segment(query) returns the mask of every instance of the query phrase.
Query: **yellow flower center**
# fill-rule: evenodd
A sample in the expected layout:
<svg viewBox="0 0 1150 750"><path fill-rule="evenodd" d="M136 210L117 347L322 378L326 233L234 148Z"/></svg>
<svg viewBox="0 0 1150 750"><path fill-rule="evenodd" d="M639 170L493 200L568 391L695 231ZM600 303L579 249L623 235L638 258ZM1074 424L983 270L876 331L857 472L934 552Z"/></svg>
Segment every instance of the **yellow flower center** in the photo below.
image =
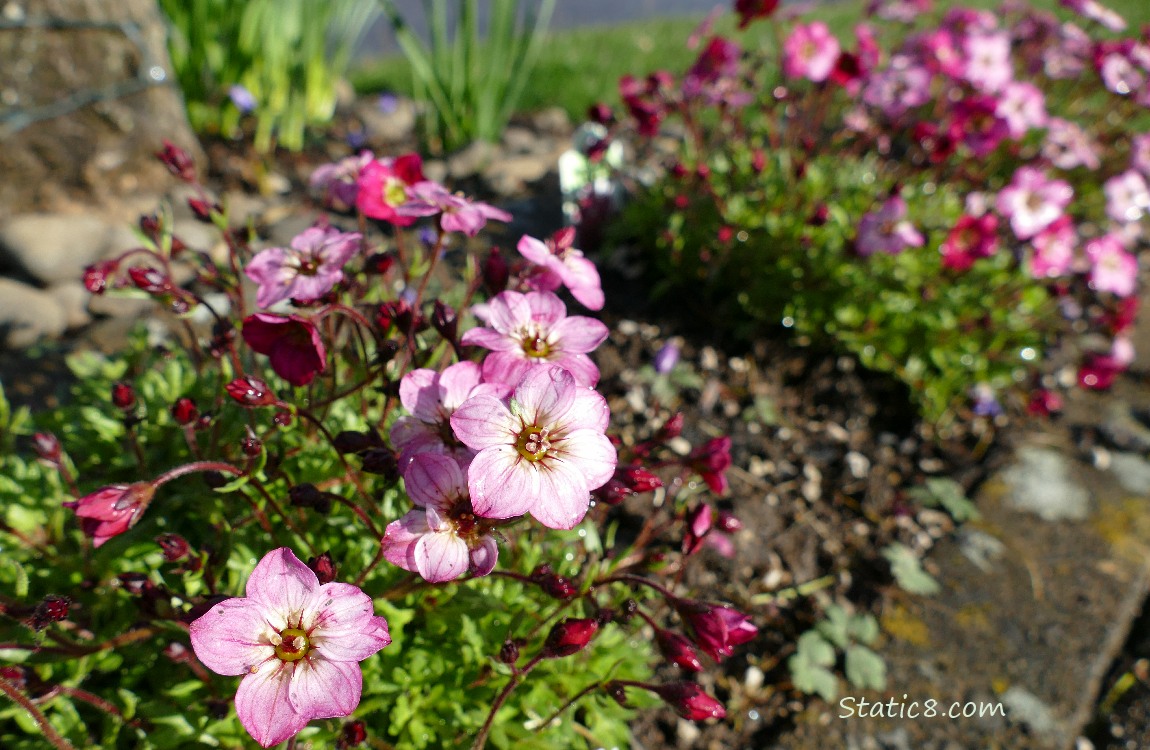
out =
<svg viewBox="0 0 1150 750"><path fill-rule="evenodd" d="M292 662L300 660L307 656L311 646L306 632L298 628L287 628L271 638L275 648L276 656L284 662Z"/></svg>
<svg viewBox="0 0 1150 750"><path fill-rule="evenodd" d="M520 455L526 459L533 462L539 461L546 456L552 445L549 439L549 429L531 425L523 428L516 442L516 448Z"/></svg>

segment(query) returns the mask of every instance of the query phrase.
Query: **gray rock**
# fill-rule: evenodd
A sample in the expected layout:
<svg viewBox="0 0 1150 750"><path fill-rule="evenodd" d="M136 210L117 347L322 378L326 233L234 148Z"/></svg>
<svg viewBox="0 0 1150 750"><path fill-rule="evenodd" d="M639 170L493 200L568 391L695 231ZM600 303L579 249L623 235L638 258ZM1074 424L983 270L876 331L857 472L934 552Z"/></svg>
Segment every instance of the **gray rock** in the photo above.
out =
<svg viewBox="0 0 1150 750"><path fill-rule="evenodd" d="M555 167L555 160L548 154L530 154L504 158L492 163L483 173L483 177L493 191L502 196L512 195L523 191L527 184L540 179Z"/></svg>
<svg viewBox="0 0 1150 750"><path fill-rule="evenodd" d="M1150 452L1150 429L1133 415L1127 404L1119 401L1112 404L1107 411L1106 419L1099 425L1099 431L1104 440L1112 447L1120 451L1139 452Z"/></svg>
<svg viewBox="0 0 1150 750"><path fill-rule="evenodd" d="M1030 446L1019 449L1014 465L1003 472L1003 478L1011 488L1007 503L1016 510L1032 512L1047 521L1074 520L1083 520L1088 517L1090 496L1088 491L1073 480L1067 467L1067 458L1055 450Z"/></svg>
<svg viewBox="0 0 1150 750"><path fill-rule="evenodd" d="M1137 494L1150 496L1150 462L1135 454L1127 453L1114 453L1111 457L1109 470L1117 479L1119 483L1126 491Z"/></svg>
<svg viewBox="0 0 1150 750"><path fill-rule="evenodd" d="M410 140L415 130L416 118L416 107L411 100L391 97L386 100L386 107L379 101L369 99L358 103L355 107L355 113L364 126L367 135L370 140L388 143L398 143Z"/></svg>
<svg viewBox="0 0 1150 750"><path fill-rule="evenodd" d="M63 333L67 326L65 313L62 307L49 293L8 278L0 278L0 342L8 348L14 349L26 347L43 338L57 336Z"/></svg>
<svg viewBox="0 0 1150 750"><path fill-rule="evenodd" d="M532 119L535 126L540 132L553 136L566 137L570 135L573 129L571 121L566 111L560 107L550 107L535 114Z"/></svg>
<svg viewBox="0 0 1150 750"><path fill-rule="evenodd" d="M541 150L539 137L530 129L516 126L509 126L504 132L502 138L502 145L509 154L529 154Z"/></svg>
<svg viewBox="0 0 1150 750"><path fill-rule="evenodd" d="M67 328L72 329L83 327L91 322L92 318L87 308L91 295L80 281L76 281L57 283L46 290L58 303L63 311Z"/></svg>
<svg viewBox="0 0 1150 750"><path fill-rule="evenodd" d="M88 214L35 213L18 215L0 225L0 263L25 273L43 284L80 279L85 266L101 258L107 249L111 226L95 216Z"/></svg>
<svg viewBox="0 0 1150 750"><path fill-rule="evenodd" d="M114 293L107 293L100 295L92 295L88 302L87 309L92 316L133 319L147 316L153 313L157 307L157 303L149 297L124 296Z"/></svg>
<svg viewBox="0 0 1150 750"><path fill-rule="evenodd" d="M965 557L983 572L990 573L994 568L994 562L1001 558L1005 550L1005 546L1002 541L988 533L964 525L957 534L959 547Z"/></svg>
<svg viewBox="0 0 1150 750"><path fill-rule="evenodd" d="M1025 725L1035 734L1049 735L1058 731L1058 722L1049 705L1028 690L1018 686L1012 686L1003 693L1000 698L1011 720Z"/></svg>
<svg viewBox="0 0 1150 750"><path fill-rule="evenodd" d="M500 149L498 145L482 141L476 141L449 157L447 161L448 174L455 179L464 179L478 174L495 162L499 155Z"/></svg>

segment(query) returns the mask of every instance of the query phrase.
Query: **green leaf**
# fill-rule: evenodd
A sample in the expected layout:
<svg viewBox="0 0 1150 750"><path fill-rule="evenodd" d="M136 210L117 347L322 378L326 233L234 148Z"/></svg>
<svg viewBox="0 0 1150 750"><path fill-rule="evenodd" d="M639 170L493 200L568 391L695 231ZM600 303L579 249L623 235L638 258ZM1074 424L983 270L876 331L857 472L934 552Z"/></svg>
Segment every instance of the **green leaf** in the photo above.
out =
<svg viewBox="0 0 1150 750"><path fill-rule="evenodd" d="M925 507L941 507L959 523L973 520L978 520L980 516L976 507L966 496L961 484L949 478L936 478L928 478L924 486L912 488L908 493L911 498Z"/></svg>
<svg viewBox="0 0 1150 750"><path fill-rule="evenodd" d="M938 593L941 589L939 583L923 569L921 562L912 549L900 543L894 543L885 548L882 552L883 557L887 559L891 566L892 574L901 588L909 593L921 595L932 595Z"/></svg>
<svg viewBox="0 0 1150 750"><path fill-rule="evenodd" d="M865 646L854 644L846 649L845 662L845 673L848 680L855 687L862 689L884 690L886 686L886 665L882 658L876 653Z"/></svg>
<svg viewBox="0 0 1150 750"><path fill-rule="evenodd" d="M826 618L816 625L816 631L832 644L840 649L845 648L849 642L849 634L850 618L845 609L836 605L830 605L825 609Z"/></svg>

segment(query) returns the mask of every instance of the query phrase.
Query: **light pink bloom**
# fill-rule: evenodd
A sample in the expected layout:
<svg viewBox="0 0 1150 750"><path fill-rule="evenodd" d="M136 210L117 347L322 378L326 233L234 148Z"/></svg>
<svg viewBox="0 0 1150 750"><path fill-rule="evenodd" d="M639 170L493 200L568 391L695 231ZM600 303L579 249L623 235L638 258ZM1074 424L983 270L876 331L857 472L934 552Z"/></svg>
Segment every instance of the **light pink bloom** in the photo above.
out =
<svg viewBox="0 0 1150 750"><path fill-rule="evenodd" d="M1145 86L1147 78L1145 70L1137 65L1131 55L1134 46L1128 44L1107 42L1100 45L1097 53L1096 66L1106 88L1112 92L1124 96L1141 91Z"/></svg>
<svg viewBox="0 0 1150 750"><path fill-rule="evenodd" d="M920 16L930 11L932 6L932 0L870 0L865 11L867 15L872 15L884 20L912 23Z"/></svg>
<svg viewBox="0 0 1150 750"><path fill-rule="evenodd" d="M430 181L421 181L407 188L408 201L396 207L396 215L402 217L418 217L440 215L440 227L446 232L461 232L470 237L476 236L489 219L506 222L511 220L511 215L486 203L471 201L459 195L453 194L440 184Z"/></svg>
<svg viewBox="0 0 1150 750"><path fill-rule="evenodd" d="M1015 234L1020 239L1029 239L1050 225L1061 216L1073 197L1073 190L1066 181L1049 179L1041 170L1026 166L1016 170L1010 184L999 193L996 202L997 211L1008 219Z"/></svg>
<svg viewBox="0 0 1150 750"><path fill-rule="evenodd" d="M1136 170L1145 177L1150 178L1150 133L1145 133L1132 136L1130 143L1130 167Z"/></svg>
<svg viewBox="0 0 1150 750"><path fill-rule="evenodd" d="M998 97L996 114L1006 121L1011 138L1021 139L1030 129L1044 127L1047 123L1044 94L1037 87L1028 82L1019 82L1011 81L1004 86Z"/></svg>
<svg viewBox="0 0 1150 750"><path fill-rule="evenodd" d="M1136 290L1138 266L1136 258L1124 248L1120 239L1111 233L1090 241L1086 245L1085 252L1091 263L1089 278L1090 287L1098 291L1110 292L1121 297L1130 296Z"/></svg>
<svg viewBox="0 0 1150 750"><path fill-rule="evenodd" d="M935 29L916 38L915 45L918 58L932 71L954 79L962 76L965 68L965 60L953 33L944 29Z"/></svg>
<svg viewBox="0 0 1150 750"><path fill-rule="evenodd" d="M401 403L411 416L400 417L392 426L390 436L393 447L399 452L399 464L402 472L414 456L428 452L449 455L462 464L468 463L473 453L455 438L450 425L450 418L456 408L479 389L482 379L480 365L465 360L449 366L441 372L423 368L410 371L400 381L399 394ZM510 389L488 384L482 388L502 398Z"/></svg>
<svg viewBox="0 0 1150 750"><path fill-rule="evenodd" d="M1088 19L1096 22L1111 31L1118 32L1124 31L1127 27L1127 23L1119 13L1093 0L1061 0L1060 4L1064 7L1068 8Z"/></svg>
<svg viewBox="0 0 1150 750"><path fill-rule="evenodd" d="M887 67L872 74L868 80L862 93L863 102L881 110L888 117L892 119L899 117L910 109L920 106L930 100L931 73L927 68L912 61L911 57L904 55L894 55Z"/></svg>
<svg viewBox="0 0 1150 750"><path fill-rule="evenodd" d="M334 228L312 227L297 235L292 241L290 248L268 248L256 254L245 268L246 275L258 284L257 305L266 308L287 299L315 300L323 296L343 279L342 268L358 251L361 237L358 233L344 233Z"/></svg>
<svg viewBox="0 0 1150 750"><path fill-rule="evenodd" d="M1058 37L1045 46L1042 55L1044 73L1054 79L1068 79L1077 78L1085 69L1092 53L1093 43L1089 35L1074 23L1066 22L1060 26Z"/></svg>
<svg viewBox="0 0 1150 750"><path fill-rule="evenodd" d="M1100 160L1096 149L1086 132L1075 123L1061 118L1051 118L1047 124L1048 130L1046 139L1042 147L1042 155L1055 166L1061 169L1072 169L1081 165L1095 171L1100 165Z"/></svg>
<svg viewBox="0 0 1150 750"><path fill-rule="evenodd" d="M527 260L552 272L570 290L573 297L590 310L601 310L605 302L599 274L594 263L584 257L582 252L572 246L575 233L573 227L558 231L546 244L525 234L518 243L518 250ZM542 291L552 291L556 286Z"/></svg>
<svg viewBox="0 0 1150 750"><path fill-rule="evenodd" d="M898 196L892 196L886 200L880 208L865 215L859 220L857 237L855 243L856 251L864 257L880 252L897 255L908 247L921 247L924 243L924 238L905 217L907 208L904 200Z"/></svg>
<svg viewBox="0 0 1150 750"><path fill-rule="evenodd" d="M508 403L488 395L475 396L462 404L451 418L452 427L461 441L478 452L468 471L468 486L476 515L491 518L509 518L529 513L548 528L571 529L583 519L590 504L590 493L612 478L617 461L616 450L604 433L610 415L605 399L590 388L579 386L568 371L551 365L532 368L518 384Z"/></svg>
<svg viewBox="0 0 1150 750"><path fill-rule="evenodd" d="M1074 251L1078 241L1077 234L1069 217L1064 214L1036 235L1031 241L1034 249L1029 265L1030 274L1034 278L1052 278L1065 275L1070 272L1074 262Z"/></svg>
<svg viewBox="0 0 1150 750"><path fill-rule="evenodd" d="M1106 198L1106 213L1113 220L1124 223L1138 221L1150 208L1150 187L1143 176L1135 170L1128 170L1106 181L1102 187Z"/></svg>
<svg viewBox="0 0 1150 750"><path fill-rule="evenodd" d="M783 43L783 69L786 76L792 78L805 78L813 82L821 82L826 80L832 71L841 51L840 44L824 22L816 21L809 24L797 24Z"/></svg>
<svg viewBox="0 0 1150 750"><path fill-rule="evenodd" d="M350 210L355 206L359 188L358 181L361 169L375 158L369 150L358 155L346 157L337 162L322 165L313 172L309 181L309 186L314 193L318 193L324 206L329 209L342 212Z"/></svg>
<svg viewBox="0 0 1150 750"><path fill-rule="evenodd" d="M1010 57L1010 36L1005 31L994 33L977 33L966 37L964 44L966 59L964 74L965 79L978 89L987 93L998 93L1005 85L1013 79L1013 71Z"/></svg>
<svg viewBox="0 0 1150 750"><path fill-rule="evenodd" d="M320 585L316 575L286 547L265 554L248 579L245 597L228 599L217 604L190 625L191 644L200 662L220 675L243 675L235 698L237 715L245 729L263 748L273 746L297 734L312 719L348 716L359 704L362 688L362 673L358 663L391 643L386 620L373 614L372 599L353 585L335 582Z"/></svg>
<svg viewBox="0 0 1150 750"><path fill-rule="evenodd" d="M469 329L460 340L464 345L477 345L492 350L482 364L483 378L489 382L516 383L531 367L543 364L556 365L570 371L579 385L593 386L598 382L599 370L587 355L605 340L609 332L603 322L584 316L567 317L565 304L551 292L531 292L524 294L513 291L504 291L489 301L483 310L488 327Z"/></svg>
<svg viewBox="0 0 1150 750"><path fill-rule="evenodd" d="M424 452L414 457L404 472L405 487L410 498L417 507L387 526L382 542L385 558L401 568L417 573L427 581L435 583L453 580L469 570L476 576L486 576L494 567L498 554L498 546L489 526L476 518L469 499L467 484L460 466L451 457Z"/></svg>

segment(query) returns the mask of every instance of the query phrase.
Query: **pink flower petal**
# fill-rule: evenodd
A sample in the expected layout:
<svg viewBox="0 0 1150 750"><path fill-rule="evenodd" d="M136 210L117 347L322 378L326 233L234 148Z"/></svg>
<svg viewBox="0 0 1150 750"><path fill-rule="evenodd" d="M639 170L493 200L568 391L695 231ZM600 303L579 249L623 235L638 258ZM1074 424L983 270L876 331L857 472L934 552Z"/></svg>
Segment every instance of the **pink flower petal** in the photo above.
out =
<svg viewBox="0 0 1150 750"><path fill-rule="evenodd" d="M449 366L440 374L439 385L443 407L448 411L453 411L460 404L469 397L472 391L480 382L482 378L480 366L476 363L468 361L464 361Z"/></svg>
<svg viewBox="0 0 1150 750"><path fill-rule="evenodd" d="M265 640L261 642L261 636L271 631L267 623L267 614L262 606L246 598L234 598L217 603L208 612L190 625L190 637L193 648L198 659L211 670L222 675L238 675L248 673L252 667L274 657L274 647Z"/></svg>
<svg viewBox="0 0 1150 750"><path fill-rule="evenodd" d="M536 495L537 501L530 508L530 514L546 527L554 529L570 529L577 525L585 516L590 502L590 493L582 472L583 464L571 461L548 459L548 471L541 472L541 494Z"/></svg>
<svg viewBox="0 0 1150 750"><path fill-rule="evenodd" d="M568 354L557 359L552 359L551 363L559 366L566 370L574 377L574 381L577 386L592 387L598 383L600 375L598 368L586 354Z"/></svg>
<svg viewBox="0 0 1150 750"><path fill-rule="evenodd" d="M473 460L468 472L469 490L475 514L482 517L501 519L524 515L539 496L540 488L539 471L522 457L511 444L487 448L479 452Z"/></svg>
<svg viewBox="0 0 1150 750"><path fill-rule="evenodd" d="M596 267L591 261L581 257L571 257L564 260L563 265L566 270L563 278L573 297L581 304L591 310L602 310L605 300L601 285L601 280Z"/></svg>
<svg viewBox="0 0 1150 750"><path fill-rule="evenodd" d="M293 707L298 713L311 719L320 718L342 717L351 714L359 704L362 692L362 671L357 661L331 661L321 658L308 658L295 663L295 672L290 679L288 697Z"/></svg>
<svg viewBox="0 0 1150 750"><path fill-rule="evenodd" d="M414 456L404 472L405 487L413 503L417 505L441 509L449 506L452 499L464 496L467 491L466 481L456 462L452 458L432 453L425 453Z"/></svg>
<svg viewBox="0 0 1150 750"><path fill-rule="evenodd" d="M470 346L479 346L494 351L512 351L521 349L521 345L513 338L492 328L472 328L465 332L461 340L462 344Z"/></svg>
<svg viewBox="0 0 1150 750"><path fill-rule="evenodd" d="M511 351L493 351L483 360L482 371L484 380L490 383L501 383L513 388L539 360L526 359L521 349Z"/></svg>
<svg viewBox="0 0 1150 750"><path fill-rule="evenodd" d="M270 747L286 740L303 729L311 718L297 711L289 699L289 692L292 668L279 661L274 660L260 667L257 672L248 674L240 683L235 699L237 715L245 729L264 748Z"/></svg>
<svg viewBox="0 0 1150 750"><path fill-rule="evenodd" d="M451 531L436 533L430 533L422 536L415 546L416 565L419 573L425 580L435 583L453 580L466 572L469 564L469 551L466 543Z"/></svg>
<svg viewBox="0 0 1150 750"><path fill-rule="evenodd" d="M261 559L249 578L246 587L247 597L263 605L267 611L274 613L301 611L308 605L320 584L314 572L298 559L289 548L284 547L271 551ZM286 625L269 619L271 626L283 629Z"/></svg>
<svg viewBox="0 0 1150 750"><path fill-rule="evenodd" d="M599 393L588 387L577 389L575 398L567 412L559 417L564 430L569 433L576 430L587 429L602 433L608 426L610 415L610 409L605 399Z"/></svg>
<svg viewBox="0 0 1150 750"><path fill-rule="evenodd" d="M529 261L538 265L543 266L549 265L550 261L554 256L543 242L527 235L523 235L518 243L517 248L521 255Z"/></svg>
<svg viewBox="0 0 1150 750"><path fill-rule="evenodd" d="M488 575L495 567L498 556L498 543L492 536L484 536L480 542L479 546L470 549L470 565L473 575L480 577Z"/></svg>
<svg viewBox="0 0 1150 750"><path fill-rule="evenodd" d="M531 309L524 294L512 291L504 291L488 302L486 323L492 328L504 334L511 333L531 321Z"/></svg>
<svg viewBox="0 0 1150 750"><path fill-rule="evenodd" d="M424 422L434 422L438 417L439 395L436 385L437 375L436 371L424 367L410 371L401 378L399 390L400 401L404 408L414 416Z"/></svg>
<svg viewBox="0 0 1150 750"><path fill-rule="evenodd" d="M566 413L575 399L577 388L574 376L563 368L548 365L533 368L524 375L515 390L511 404L517 404L519 409L512 408L527 423L542 427L547 425L558 416Z"/></svg>
<svg viewBox="0 0 1150 750"><path fill-rule="evenodd" d="M466 400L451 416L451 426L457 438L472 450L482 450L491 446L505 445L518 428L518 421L514 418L506 405L492 395L482 394Z"/></svg>
<svg viewBox="0 0 1150 750"><path fill-rule="evenodd" d="M581 477L585 479L588 489L595 489L603 485L613 476L618 460L616 448L602 432L589 429L582 429L569 433L562 442L562 459L577 465Z"/></svg>
<svg viewBox="0 0 1150 750"><path fill-rule="evenodd" d="M422 536L430 532L424 510L411 510L398 520L387 525L382 542L385 559L399 567L412 572L417 572L415 556L415 545Z"/></svg>
<svg viewBox="0 0 1150 750"><path fill-rule="evenodd" d="M532 320L543 325L544 329L551 329L558 323L566 318L566 306L559 297L549 292L530 292L525 295L530 311L530 316Z"/></svg>

